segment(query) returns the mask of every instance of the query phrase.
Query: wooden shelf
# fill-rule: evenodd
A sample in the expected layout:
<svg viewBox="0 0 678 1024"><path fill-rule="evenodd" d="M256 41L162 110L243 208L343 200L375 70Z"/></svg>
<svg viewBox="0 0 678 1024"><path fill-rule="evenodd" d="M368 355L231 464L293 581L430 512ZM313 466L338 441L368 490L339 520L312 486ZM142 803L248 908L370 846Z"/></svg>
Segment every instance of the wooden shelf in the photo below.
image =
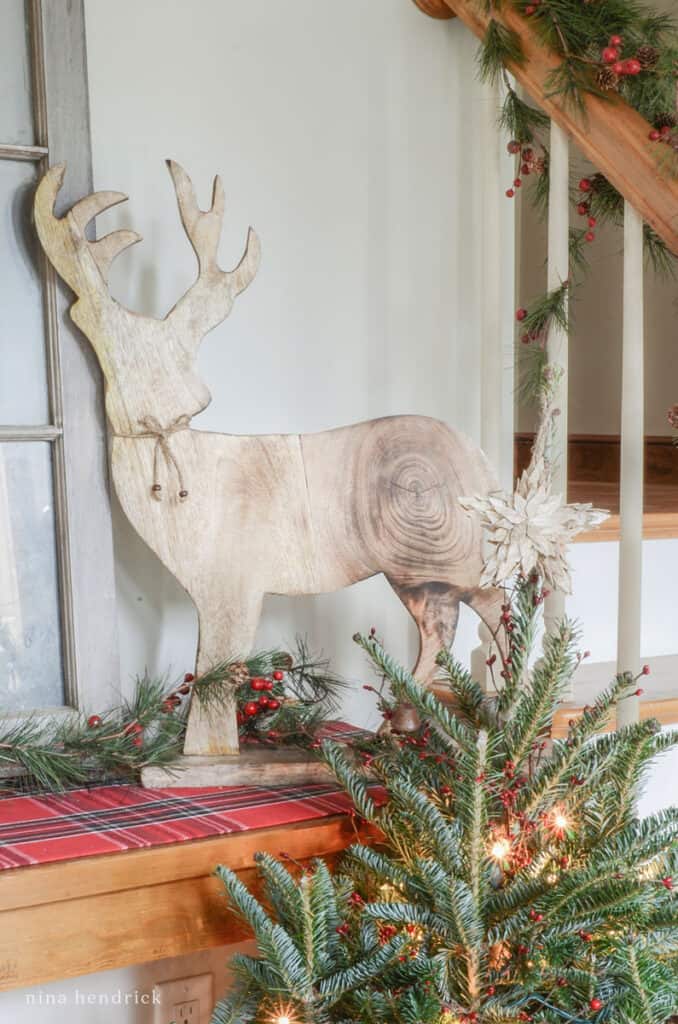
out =
<svg viewBox="0 0 678 1024"><path fill-rule="evenodd" d="M578 536L575 542L618 541L620 537L619 505L620 499L620 438L616 435L570 435L568 442L568 501L590 503L611 513L610 517L600 528ZM645 440L644 479L644 509L643 532L644 539L662 539L678 537L678 447L671 436L648 436ZM514 474L517 478L529 463L534 435L529 433L517 433L515 440Z"/></svg>
<svg viewBox="0 0 678 1024"><path fill-rule="evenodd" d="M301 861L320 855L331 861L358 837L350 817L338 814L330 818L135 851L0 871L0 991L165 958L242 940L248 933L242 923L227 911L222 887L212 872L221 863L236 871L246 884L256 886L255 852L264 851L277 855L284 852Z"/></svg>
<svg viewBox="0 0 678 1024"><path fill-rule="evenodd" d="M655 718L663 725L678 725L678 656L669 655L646 658L651 670L650 675L638 685L645 691L640 700L640 720ZM616 670L613 662L602 662L589 664L585 662L575 677L575 682L571 701L563 703L555 715L552 735L557 739L567 736L569 721L578 718L582 714L584 706L593 704L597 696L613 680ZM615 727L611 722L608 731Z"/></svg>
<svg viewBox="0 0 678 1024"><path fill-rule="evenodd" d="M648 540L668 539L678 537L678 512L672 513L646 513L643 517L643 539ZM620 541L620 516L612 515L601 526L594 530L580 534L575 538L574 543L586 543L610 541Z"/></svg>

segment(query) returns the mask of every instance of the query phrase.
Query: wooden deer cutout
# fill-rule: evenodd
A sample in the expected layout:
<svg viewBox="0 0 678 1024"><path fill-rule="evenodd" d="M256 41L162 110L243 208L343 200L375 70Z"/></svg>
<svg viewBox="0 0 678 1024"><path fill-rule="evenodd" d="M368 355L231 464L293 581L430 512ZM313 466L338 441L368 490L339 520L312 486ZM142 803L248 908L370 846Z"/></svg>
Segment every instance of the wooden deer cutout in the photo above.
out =
<svg viewBox="0 0 678 1024"><path fill-rule="evenodd" d="M80 200L60 219L53 209L65 172L64 165L51 168L40 181L35 200L35 224L46 255L77 296L70 316L91 342L104 372L112 477L120 503L134 528L183 586L196 605L199 622L198 673L252 649L265 594L304 595L333 591L383 572L418 626L421 644L415 672L424 683L434 675L436 654L454 639L460 600L472 607L493 631L498 626L502 594L478 587L482 565L479 523L459 508L458 497L488 493L498 487L483 453L464 436L437 420L415 416L388 417L310 435L237 436L191 429L191 419L208 405L211 396L193 368L201 339L228 316L235 299L253 280L260 262L260 241L250 228L244 255L235 270L224 273L216 263L224 210L221 180L215 177L211 209L200 211L190 179L178 164L168 160L183 226L198 259L198 278L163 319L132 313L109 295L106 278L113 258L140 239L133 231L119 230L91 243L84 230L93 217L128 197L116 192L99 192ZM239 749L235 707L210 715L193 699L184 752L202 755L236 754Z"/></svg>

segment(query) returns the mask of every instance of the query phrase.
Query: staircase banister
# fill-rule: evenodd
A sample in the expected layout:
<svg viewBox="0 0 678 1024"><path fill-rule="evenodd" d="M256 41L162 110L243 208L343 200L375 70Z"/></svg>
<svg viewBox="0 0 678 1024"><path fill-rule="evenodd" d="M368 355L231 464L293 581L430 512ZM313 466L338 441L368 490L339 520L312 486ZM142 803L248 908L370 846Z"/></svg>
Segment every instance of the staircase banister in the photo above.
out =
<svg viewBox="0 0 678 1024"><path fill-rule="evenodd" d="M584 111L580 111L557 95L548 96L548 77L560 63L560 57L546 46L524 17L508 4L489 14L474 0L443 0L447 7L475 34L482 39L492 17L519 35L525 57L524 65L509 64L507 68L535 102L572 137L580 150L638 212L666 243L672 252L678 256L678 180L662 174L657 157L663 149L649 141L648 136L652 126L619 96L604 98L589 93L583 96ZM414 1L426 11L426 2Z"/></svg>
<svg viewBox="0 0 678 1024"><path fill-rule="evenodd" d="M454 15L453 11L449 8L444 0L414 0L415 4L426 14L436 19L443 20L451 19Z"/></svg>

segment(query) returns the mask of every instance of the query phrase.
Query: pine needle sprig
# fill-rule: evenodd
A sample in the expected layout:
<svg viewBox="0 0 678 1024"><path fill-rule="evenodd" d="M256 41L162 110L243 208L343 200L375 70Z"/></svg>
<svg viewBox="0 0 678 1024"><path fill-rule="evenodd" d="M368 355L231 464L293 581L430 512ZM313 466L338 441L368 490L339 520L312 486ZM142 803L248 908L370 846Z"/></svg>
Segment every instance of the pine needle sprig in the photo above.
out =
<svg viewBox="0 0 678 1024"><path fill-rule="evenodd" d="M55 744L54 728L35 718L28 718L17 722L0 733L0 785L11 789L16 779L24 776L40 788L57 790L84 782L87 778L87 769L72 752Z"/></svg>
<svg viewBox="0 0 678 1024"><path fill-rule="evenodd" d="M523 100L512 86L507 78L505 80L506 88L499 119L499 126L507 136L518 141L522 146L527 145L541 139L548 130L551 121L545 113Z"/></svg>
<svg viewBox="0 0 678 1024"><path fill-rule="evenodd" d="M478 59L479 65L479 73L481 80L494 84L502 77L506 66L513 65L524 66L526 59L520 39L516 32L508 28L493 18L489 23L484 37Z"/></svg>
<svg viewBox="0 0 678 1024"><path fill-rule="evenodd" d="M520 770L538 738L549 729L556 710L579 662L575 647L577 635L572 623L565 620L559 624L556 630L545 638L544 655L533 669L529 683L521 689L505 726L505 741L510 758Z"/></svg>

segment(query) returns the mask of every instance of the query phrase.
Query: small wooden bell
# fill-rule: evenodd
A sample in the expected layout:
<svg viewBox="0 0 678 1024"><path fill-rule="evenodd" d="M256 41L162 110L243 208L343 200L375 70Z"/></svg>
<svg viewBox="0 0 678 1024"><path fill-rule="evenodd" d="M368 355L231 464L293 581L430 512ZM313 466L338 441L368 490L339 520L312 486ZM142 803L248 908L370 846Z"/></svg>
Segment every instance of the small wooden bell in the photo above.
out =
<svg viewBox="0 0 678 1024"><path fill-rule="evenodd" d="M413 705L406 702L399 704L394 710L390 722L391 728L393 732L406 734L415 732L421 727L421 721Z"/></svg>

